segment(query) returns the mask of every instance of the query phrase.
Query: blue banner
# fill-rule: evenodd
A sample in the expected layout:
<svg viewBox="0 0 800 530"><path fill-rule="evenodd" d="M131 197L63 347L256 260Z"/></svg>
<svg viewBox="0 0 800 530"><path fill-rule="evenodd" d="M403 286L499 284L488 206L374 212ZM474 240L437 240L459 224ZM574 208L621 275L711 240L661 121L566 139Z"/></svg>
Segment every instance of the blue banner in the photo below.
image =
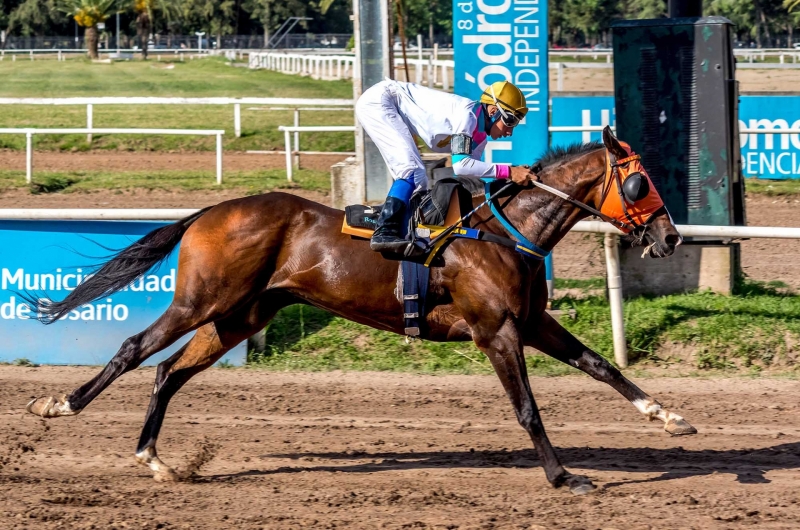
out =
<svg viewBox="0 0 800 530"><path fill-rule="evenodd" d="M157 222L62 221L0 221L0 237L3 247L0 260L0 361L7 362L23 358L41 364L101 365L108 362L125 339L142 331L155 321L169 306L175 289L177 262L177 248L160 268L150 272L120 292L79 307L57 322L46 327L35 319L36 309L20 298L19 293L28 292L59 301L90 275L94 266L105 261L114 250L122 249L149 232L166 224ZM153 365L165 359L191 338L192 332L175 344L150 358L145 364ZM246 357L246 344L242 343L228 353L223 360L236 365L244 364Z"/></svg>
<svg viewBox="0 0 800 530"><path fill-rule="evenodd" d="M771 179L800 178L800 134L740 134L742 169L744 176ZM800 96L744 96L740 97L739 116L739 128L786 129L800 129ZM614 96L561 96L552 98L552 126L584 126L615 125ZM552 133L553 146L600 139L600 133Z"/></svg>
<svg viewBox="0 0 800 530"><path fill-rule="evenodd" d="M477 100L485 89L494 82L504 80L514 83L525 95L529 111L525 119L515 130L511 138L488 141L483 160L497 163L528 164L548 147L548 89L547 2L538 0L453 0L454 55L455 65L454 93Z"/></svg>
<svg viewBox="0 0 800 530"><path fill-rule="evenodd" d="M800 134L740 134L740 142L742 158L742 171L745 176L774 179L800 178ZM790 129L800 129L800 96L741 96L739 111L739 128Z"/></svg>

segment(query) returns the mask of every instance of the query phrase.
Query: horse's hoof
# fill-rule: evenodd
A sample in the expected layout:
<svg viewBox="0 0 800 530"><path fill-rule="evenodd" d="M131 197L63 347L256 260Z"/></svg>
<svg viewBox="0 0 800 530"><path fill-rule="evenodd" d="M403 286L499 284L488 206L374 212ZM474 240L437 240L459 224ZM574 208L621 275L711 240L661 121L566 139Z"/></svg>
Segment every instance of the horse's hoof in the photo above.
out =
<svg viewBox="0 0 800 530"><path fill-rule="evenodd" d="M578 475L571 475L565 480L564 484L568 487L573 495L584 495L596 490L596 486L592 483L590 479L586 477Z"/></svg>
<svg viewBox="0 0 800 530"><path fill-rule="evenodd" d="M665 425L665 431L674 436L683 435L691 435L697 433L697 429L690 425L686 420L680 418L678 419L670 419Z"/></svg>
<svg viewBox="0 0 800 530"><path fill-rule="evenodd" d="M45 397L37 398L28 403L26 407L26 412L45 418L52 418L61 416L76 415L81 411L72 410L65 395L58 398L54 397Z"/></svg>

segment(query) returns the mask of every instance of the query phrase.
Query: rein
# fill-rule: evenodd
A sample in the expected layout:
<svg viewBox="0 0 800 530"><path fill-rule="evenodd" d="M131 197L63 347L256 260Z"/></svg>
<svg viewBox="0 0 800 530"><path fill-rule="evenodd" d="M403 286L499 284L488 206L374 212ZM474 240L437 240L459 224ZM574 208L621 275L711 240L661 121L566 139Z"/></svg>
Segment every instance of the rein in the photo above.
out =
<svg viewBox="0 0 800 530"><path fill-rule="evenodd" d="M425 264L428 265L450 237L473 239L498 243L513 249L527 257L539 260L545 259L550 253L527 239L518 231L496 206L494 200L505 191L512 187L515 183L510 181L492 195L490 189L491 183L497 180L493 178L483 178L486 199L472 210L444 230L428 243L426 247L432 251ZM633 234L640 230L639 237L643 236L652 216L643 224L637 224L628 211L627 202L623 194L621 180L618 169L621 165L640 159L640 155L635 155L619 160L606 148L612 178L607 180L616 185L625 215L630 222L626 223L609 216L562 191L535 180L530 181L532 185L560 198L618 228L626 230ZM515 239L500 236L472 228L463 227L463 223L487 203L495 217L501 224ZM601 208L611 190L604 190L601 202ZM412 246L408 245L407 254L412 250ZM528 166L522 166L529 169L534 170Z"/></svg>

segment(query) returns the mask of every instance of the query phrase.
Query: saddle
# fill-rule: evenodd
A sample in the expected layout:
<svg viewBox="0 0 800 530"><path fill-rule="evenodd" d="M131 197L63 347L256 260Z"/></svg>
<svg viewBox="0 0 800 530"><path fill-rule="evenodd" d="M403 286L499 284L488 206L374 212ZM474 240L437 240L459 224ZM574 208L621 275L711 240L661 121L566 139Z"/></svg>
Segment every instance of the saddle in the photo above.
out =
<svg viewBox="0 0 800 530"><path fill-rule="evenodd" d="M436 182L432 190L427 190L415 193L411 198L405 237L411 242L422 239L427 242L434 238L448 227L457 222L471 210L472 195L457 179L445 178ZM381 206L352 205L345 208L345 216L341 233L350 235L355 238L369 239L377 226L377 221L381 211ZM410 258L398 254L382 253L388 259L421 263L429 267L443 266L440 254L450 239L444 239L442 244L430 249L428 253Z"/></svg>
<svg viewBox="0 0 800 530"><path fill-rule="evenodd" d="M471 195L458 180L450 178L437 181L432 190L419 192L412 196L406 222L405 236L411 243L421 238L426 244L450 226L455 224L471 210ZM442 242L431 247L427 253L410 257L389 253L381 253L386 259L401 260L398 276L398 297L403 305L403 313L407 340L418 338L425 329L426 302L431 266L444 266L440 253L452 239L443 237ZM369 239L376 228L381 206L352 205L345 208L345 215L342 232L356 238Z"/></svg>

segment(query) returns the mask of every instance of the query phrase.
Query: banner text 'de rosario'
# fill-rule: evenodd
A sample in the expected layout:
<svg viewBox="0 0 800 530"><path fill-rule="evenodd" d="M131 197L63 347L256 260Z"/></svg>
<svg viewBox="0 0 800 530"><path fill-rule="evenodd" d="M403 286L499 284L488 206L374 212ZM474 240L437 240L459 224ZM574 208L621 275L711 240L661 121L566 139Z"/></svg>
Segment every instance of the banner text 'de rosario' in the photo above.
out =
<svg viewBox="0 0 800 530"><path fill-rule="evenodd" d="M124 340L146 329L167 309L174 295L177 273L177 248L160 267L153 269L118 292L77 307L52 324L44 327L37 319L38 306L28 303L20 295L24 293L38 298L40 304L52 300L62 300L81 284L90 280L95 270L115 253L151 231L166 224L156 222L63 221L0 221L0 240L4 248L0 255L0 338L0 362L23 358L42 364L104 364L114 355ZM174 352L190 338L190 335L149 360L147 364L155 364ZM241 345L226 357L230 362L242 364L245 357L245 346Z"/></svg>

